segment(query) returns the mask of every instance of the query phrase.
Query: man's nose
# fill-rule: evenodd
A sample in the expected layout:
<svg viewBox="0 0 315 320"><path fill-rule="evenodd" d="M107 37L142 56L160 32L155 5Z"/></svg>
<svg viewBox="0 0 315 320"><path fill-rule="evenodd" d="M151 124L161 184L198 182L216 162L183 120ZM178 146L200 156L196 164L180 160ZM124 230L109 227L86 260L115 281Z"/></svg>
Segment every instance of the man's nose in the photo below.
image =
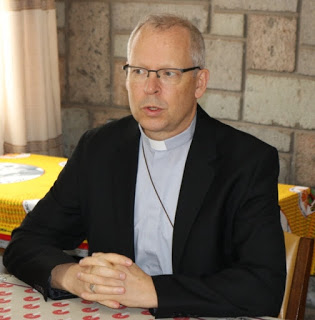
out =
<svg viewBox="0 0 315 320"><path fill-rule="evenodd" d="M148 94L155 94L159 92L160 90L160 82L156 72L149 72L147 77L145 80L145 92Z"/></svg>

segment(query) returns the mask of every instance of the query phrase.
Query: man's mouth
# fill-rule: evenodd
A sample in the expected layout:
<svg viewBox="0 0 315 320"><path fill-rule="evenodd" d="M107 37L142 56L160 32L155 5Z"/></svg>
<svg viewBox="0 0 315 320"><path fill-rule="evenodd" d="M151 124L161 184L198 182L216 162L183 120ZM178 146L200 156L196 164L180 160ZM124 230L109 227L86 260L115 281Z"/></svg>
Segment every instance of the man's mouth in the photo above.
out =
<svg viewBox="0 0 315 320"><path fill-rule="evenodd" d="M163 108L156 106L152 106L148 105L144 107L143 106L143 110L147 116L157 116L161 114L163 110Z"/></svg>

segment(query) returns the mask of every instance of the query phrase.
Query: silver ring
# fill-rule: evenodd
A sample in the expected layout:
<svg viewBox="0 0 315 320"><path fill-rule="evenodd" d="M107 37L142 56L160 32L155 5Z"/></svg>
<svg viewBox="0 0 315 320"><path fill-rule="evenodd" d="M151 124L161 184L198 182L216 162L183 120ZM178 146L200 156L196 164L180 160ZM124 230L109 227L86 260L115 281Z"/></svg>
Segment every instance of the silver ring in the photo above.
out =
<svg viewBox="0 0 315 320"><path fill-rule="evenodd" d="M91 283L89 287L91 291L91 292L95 293L94 288L95 288L95 284L93 284Z"/></svg>

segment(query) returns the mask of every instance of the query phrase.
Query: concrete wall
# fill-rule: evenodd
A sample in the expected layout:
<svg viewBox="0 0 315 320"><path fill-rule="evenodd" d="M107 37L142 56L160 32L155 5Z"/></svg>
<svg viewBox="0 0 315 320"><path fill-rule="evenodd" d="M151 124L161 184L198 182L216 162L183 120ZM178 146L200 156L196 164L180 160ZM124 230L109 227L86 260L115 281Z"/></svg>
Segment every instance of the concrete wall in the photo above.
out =
<svg viewBox="0 0 315 320"><path fill-rule="evenodd" d="M125 76L121 69L126 60L126 43L131 30L143 15L155 12L166 12L180 14L187 17L194 22L204 35L207 51L207 66L210 70L211 77L206 94L200 101L205 110L212 116L242 130L251 133L279 149L281 171L279 181L285 183L311 186L315 185L315 0L192 0L106 1L56 0L57 9L64 140L66 157L70 155L80 135L87 129L129 114L127 95L124 85Z"/></svg>

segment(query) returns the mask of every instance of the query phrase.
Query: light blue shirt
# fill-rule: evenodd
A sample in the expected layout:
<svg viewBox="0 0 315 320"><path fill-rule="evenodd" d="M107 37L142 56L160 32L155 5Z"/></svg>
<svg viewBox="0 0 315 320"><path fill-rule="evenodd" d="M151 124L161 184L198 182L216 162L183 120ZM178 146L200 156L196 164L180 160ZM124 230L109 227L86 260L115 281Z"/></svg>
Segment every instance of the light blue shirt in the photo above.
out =
<svg viewBox="0 0 315 320"><path fill-rule="evenodd" d="M183 132L176 136L164 141L156 141L148 138L140 127L141 132L135 202L134 229L135 235L134 239L135 251L135 262L141 269L150 275L172 274L172 246L173 228L167 217L152 185L146 166L143 154L142 143L152 179L163 204L173 224L174 224L178 198L187 156L195 129L196 119L196 115L190 126Z"/></svg>

